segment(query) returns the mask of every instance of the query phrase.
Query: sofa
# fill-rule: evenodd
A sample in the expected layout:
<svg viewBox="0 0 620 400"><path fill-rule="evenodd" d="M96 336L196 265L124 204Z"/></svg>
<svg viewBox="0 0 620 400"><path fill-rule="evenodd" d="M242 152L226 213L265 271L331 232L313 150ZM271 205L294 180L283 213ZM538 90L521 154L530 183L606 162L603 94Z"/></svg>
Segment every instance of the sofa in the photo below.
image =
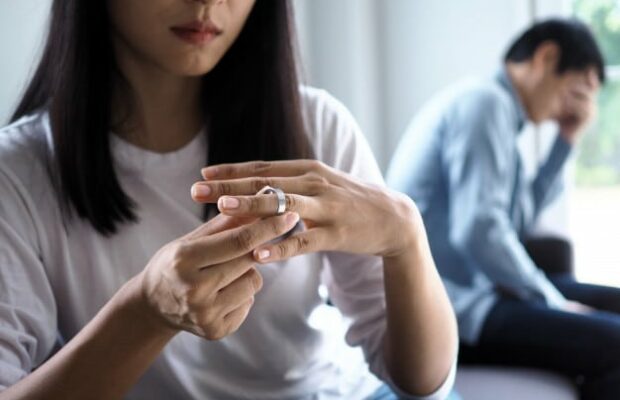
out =
<svg viewBox="0 0 620 400"><path fill-rule="evenodd" d="M528 368L491 366L459 366L456 378L456 387L463 400L577 400L579 396L575 384L565 377L552 372ZM536 238L526 242L525 246L529 254L536 264L547 274L572 274L574 270L574 261L572 246L568 241L560 238Z"/></svg>
<svg viewBox="0 0 620 400"><path fill-rule="evenodd" d="M554 373L526 368L491 367L483 366L465 366L459 368L456 378L456 388L463 400L579 400L576 386L565 377Z"/></svg>

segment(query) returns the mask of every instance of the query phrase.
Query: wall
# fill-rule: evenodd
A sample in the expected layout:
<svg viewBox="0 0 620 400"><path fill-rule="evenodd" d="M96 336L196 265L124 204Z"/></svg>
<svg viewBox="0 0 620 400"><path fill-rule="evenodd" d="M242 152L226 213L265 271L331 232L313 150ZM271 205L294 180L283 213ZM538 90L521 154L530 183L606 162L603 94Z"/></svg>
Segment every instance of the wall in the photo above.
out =
<svg viewBox="0 0 620 400"><path fill-rule="evenodd" d="M522 0L470 0L465 2L458 0L446 0L439 2L431 0L394 0L384 1L362 0L295 0L298 14L301 47L309 83L327 89L349 107L360 123L369 140L382 167L386 167L394 147L410 119L424 102L438 90L466 76L492 73L497 68L507 42L530 21L530 2Z"/></svg>
<svg viewBox="0 0 620 400"><path fill-rule="evenodd" d="M0 105L0 127L7 122L19 96L23 91L25 83L35 67L35 60L42 46L43 33L46 28L46 23L51 0L5 0L0 2Z"/></svg>

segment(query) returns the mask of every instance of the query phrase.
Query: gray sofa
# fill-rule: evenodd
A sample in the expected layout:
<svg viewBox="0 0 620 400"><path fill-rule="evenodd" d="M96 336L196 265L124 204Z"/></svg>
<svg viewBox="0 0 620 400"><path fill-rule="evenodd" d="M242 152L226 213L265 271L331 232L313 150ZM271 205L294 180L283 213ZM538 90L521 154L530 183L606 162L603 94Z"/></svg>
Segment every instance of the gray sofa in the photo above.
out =
<svg viewBox="0 0 620 400"><path fill-rule="evenodd" d="M579 398L575 385L563 376L549 372L528 368L519 368L476 366L459 366L456 379L456 387L464 400L575 400ZM559 274L574 273L574 259L572 246L570 242L562 238L542 237L529 240L525 245L527 251L536 264L547 274Z"/></svg>
<svg viewBox="0 0 620 400"><path fill-rule="evenodd" d="M456 379L456 387L463 400L578 400L578 394L574 384L564 377L553 373L534 369L497 367L481 367L468 366L459 368Z"/></svg>

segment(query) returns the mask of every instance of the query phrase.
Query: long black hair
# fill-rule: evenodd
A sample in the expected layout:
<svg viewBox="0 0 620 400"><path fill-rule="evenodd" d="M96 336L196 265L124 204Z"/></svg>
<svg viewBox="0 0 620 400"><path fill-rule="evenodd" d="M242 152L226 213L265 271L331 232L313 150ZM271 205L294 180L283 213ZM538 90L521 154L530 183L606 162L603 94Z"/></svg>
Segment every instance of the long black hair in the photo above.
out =
<svg viewBox="0 0 620 400"><path fill-rule="evenodd" d="M58 195L66 215L76 213L81 218L88 220L97 232L107 236L117 233L120 224L137 221L136 204L123 190L115 173L109 142L110 129L113 123L111 112L112 91L117 79L122 79L115 60L111 37L111 24L105 1L79 0L53 0L48 37L40 63L11 120L36 112L48 111L53 140L52 173L56 179ZM256 1L238 38L215 68L203 77L203 109L209 146L205 159L211 164L260 160L312 158L313 154L304 129L300 102L298 73L296 64L292 7L289 1Z"/></svg>

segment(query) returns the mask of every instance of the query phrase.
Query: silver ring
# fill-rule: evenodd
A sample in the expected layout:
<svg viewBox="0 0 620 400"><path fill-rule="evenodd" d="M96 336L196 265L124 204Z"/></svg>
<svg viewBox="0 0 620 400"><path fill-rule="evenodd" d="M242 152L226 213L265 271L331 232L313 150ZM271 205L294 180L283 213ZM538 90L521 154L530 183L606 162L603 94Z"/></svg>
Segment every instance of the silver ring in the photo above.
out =
<svg viewBox="0 0 620 400"><path fill-rule="evenodd" d="M285 213L286 209L286 199L285 194L282 190L278 188L274 188L270 186L266 186L260 190L257 194L275 194L277 198L278 203L276 213L276 215L281 215Z"/></svg>

